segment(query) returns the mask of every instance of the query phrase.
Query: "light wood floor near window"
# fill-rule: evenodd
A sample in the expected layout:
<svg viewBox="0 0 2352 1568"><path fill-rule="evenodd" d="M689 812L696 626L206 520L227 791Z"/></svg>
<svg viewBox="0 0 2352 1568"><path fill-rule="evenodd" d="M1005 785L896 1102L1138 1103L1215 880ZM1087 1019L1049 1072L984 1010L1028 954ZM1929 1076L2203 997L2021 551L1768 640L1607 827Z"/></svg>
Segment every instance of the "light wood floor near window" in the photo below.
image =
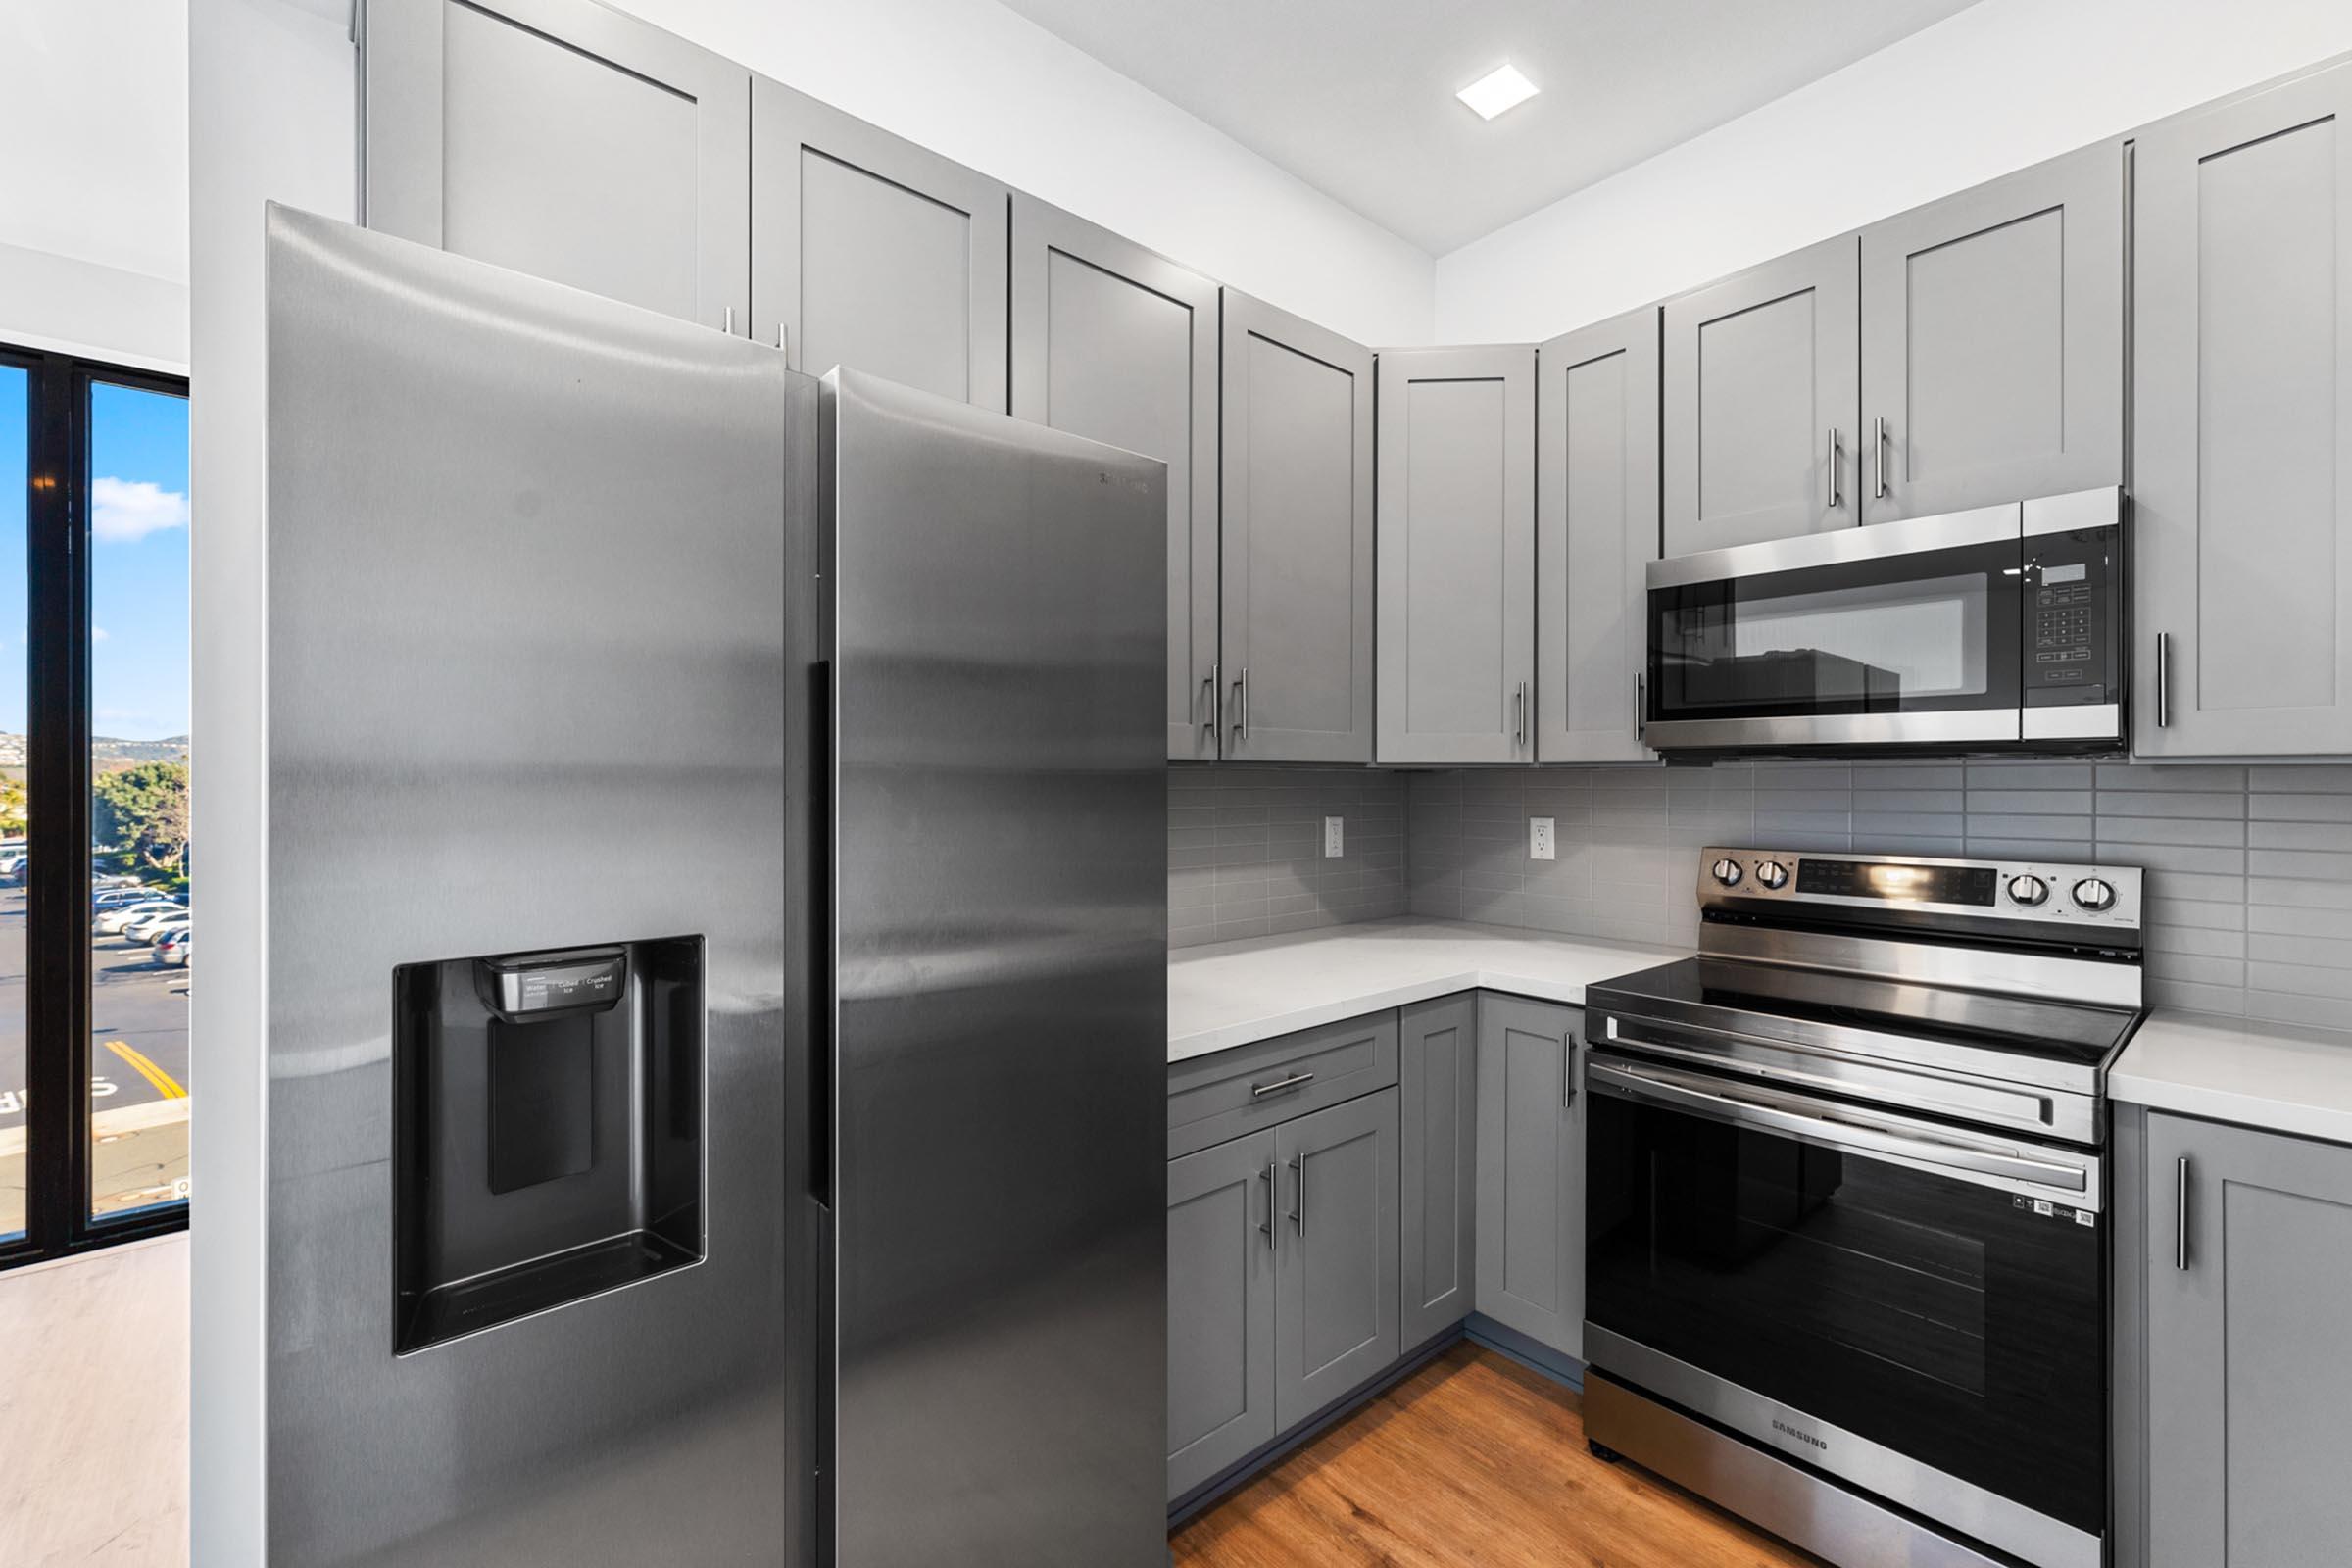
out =
<svg viewBox="0 0 2352 1568"><path fill-rule="evenodd" d="M1174 1568L1786 1568L1817 1562L1634 1467L1604 1463L1589 1454L1577 1394L1501 1356L1465 1343L1455 1347L1172 1534Z"/></svg>

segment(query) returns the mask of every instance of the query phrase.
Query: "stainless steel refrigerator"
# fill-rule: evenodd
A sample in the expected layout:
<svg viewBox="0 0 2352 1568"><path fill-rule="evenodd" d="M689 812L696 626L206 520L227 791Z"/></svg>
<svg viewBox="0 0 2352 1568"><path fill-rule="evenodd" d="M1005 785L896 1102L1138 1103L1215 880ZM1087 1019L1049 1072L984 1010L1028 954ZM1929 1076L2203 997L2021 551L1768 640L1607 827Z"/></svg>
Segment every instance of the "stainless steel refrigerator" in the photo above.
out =
<svg viewBox="0 0 2352 1568"><path fill-rule="evenodd" d="M326 220L276 208L269 214L268 1189L263 1214L267 1554L271 1565L1005 1565L1108 1568L1164 1563L1163 471L1160 464L850 372L797 376L774 349Z"/></svg>

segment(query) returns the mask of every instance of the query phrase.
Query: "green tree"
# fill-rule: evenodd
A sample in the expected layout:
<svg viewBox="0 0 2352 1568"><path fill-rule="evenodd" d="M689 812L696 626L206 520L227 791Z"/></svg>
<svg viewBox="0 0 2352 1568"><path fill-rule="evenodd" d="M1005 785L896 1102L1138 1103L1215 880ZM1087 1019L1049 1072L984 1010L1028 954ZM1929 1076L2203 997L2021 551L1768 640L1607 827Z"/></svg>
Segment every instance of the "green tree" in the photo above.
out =
<svg viewBox="0 0 2352 1568"><path fill-rule="evenodd" d="M28 822L27 808L28 799L25 782L20 778L0 778L0 836L17 837L26 834Z"/></svg>
<svg viewBox="0 0 2352 1568"><path fill-rule="evenodd" d="M97 836L118 849L133 856L138 863L154 869L176 870L184 862L189 839L189 774L186 762L151 761L99 776L94 785L94 829Z"/></svg>

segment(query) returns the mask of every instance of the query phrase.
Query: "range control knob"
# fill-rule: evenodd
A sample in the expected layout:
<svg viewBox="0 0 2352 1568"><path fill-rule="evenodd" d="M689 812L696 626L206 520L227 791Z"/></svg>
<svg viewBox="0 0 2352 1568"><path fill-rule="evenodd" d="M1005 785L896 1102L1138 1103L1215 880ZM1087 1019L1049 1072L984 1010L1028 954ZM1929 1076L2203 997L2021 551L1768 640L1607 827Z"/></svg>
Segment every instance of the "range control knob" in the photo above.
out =
<svg viewBox="0 0 2352 1568"><path fill-rule="evenodd" d="M2074 902L2085 910L2102 911L2113 906L2116 896L2114 887L2105 880L2093 877L2079 881L2072 890Z"/></svg>
<svg viewBox="0 0 2352 1568"><path fill-rule="evenodd" d="M1718 882L1725 887L1735 887L1741 881L1743 872L1739 862L1727 857L1719 859L1712 865L1712 872Z"/></svg>
<svg viewBox="0 0 2352 1568"><path fill-rule="evenodd" d="M2007 891L2011 900L2018 905L2029 906L2038 906L2046 900L2049 890L2047 883L2039 877L2029 875L2019 875L2010 879L2007 885Z"/></svg>
<svg viewBox="0 0 2352 1568"><path fill-rule="evenodd" d="M1774 860L1767 860L1756 864L1755 875L1760 885L1767 889L1777 890L1787 883L1789 874L1783 864Z"/></svg>

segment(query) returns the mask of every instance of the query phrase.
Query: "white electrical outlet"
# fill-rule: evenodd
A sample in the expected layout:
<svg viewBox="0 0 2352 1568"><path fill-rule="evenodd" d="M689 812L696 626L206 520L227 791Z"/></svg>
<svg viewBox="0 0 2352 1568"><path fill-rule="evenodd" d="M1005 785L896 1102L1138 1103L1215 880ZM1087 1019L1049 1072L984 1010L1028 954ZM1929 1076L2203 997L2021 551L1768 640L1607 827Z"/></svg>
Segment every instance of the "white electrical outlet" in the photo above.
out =
<svg viewBox="0 0 2352 1568"><path fill-rule="evenodd" d="M1344 854L1344 817L1335 815L1324 817L1324 835L1323 854L1325 858L1342 858Z"/></svg>
<svg viewBox="0 0 2352 1568"><path fill-rule="evenodd" d="M1529 817L1529 858L1538 860L1554 860L1555 855L1554 818L1547 816Z"/></svg>

